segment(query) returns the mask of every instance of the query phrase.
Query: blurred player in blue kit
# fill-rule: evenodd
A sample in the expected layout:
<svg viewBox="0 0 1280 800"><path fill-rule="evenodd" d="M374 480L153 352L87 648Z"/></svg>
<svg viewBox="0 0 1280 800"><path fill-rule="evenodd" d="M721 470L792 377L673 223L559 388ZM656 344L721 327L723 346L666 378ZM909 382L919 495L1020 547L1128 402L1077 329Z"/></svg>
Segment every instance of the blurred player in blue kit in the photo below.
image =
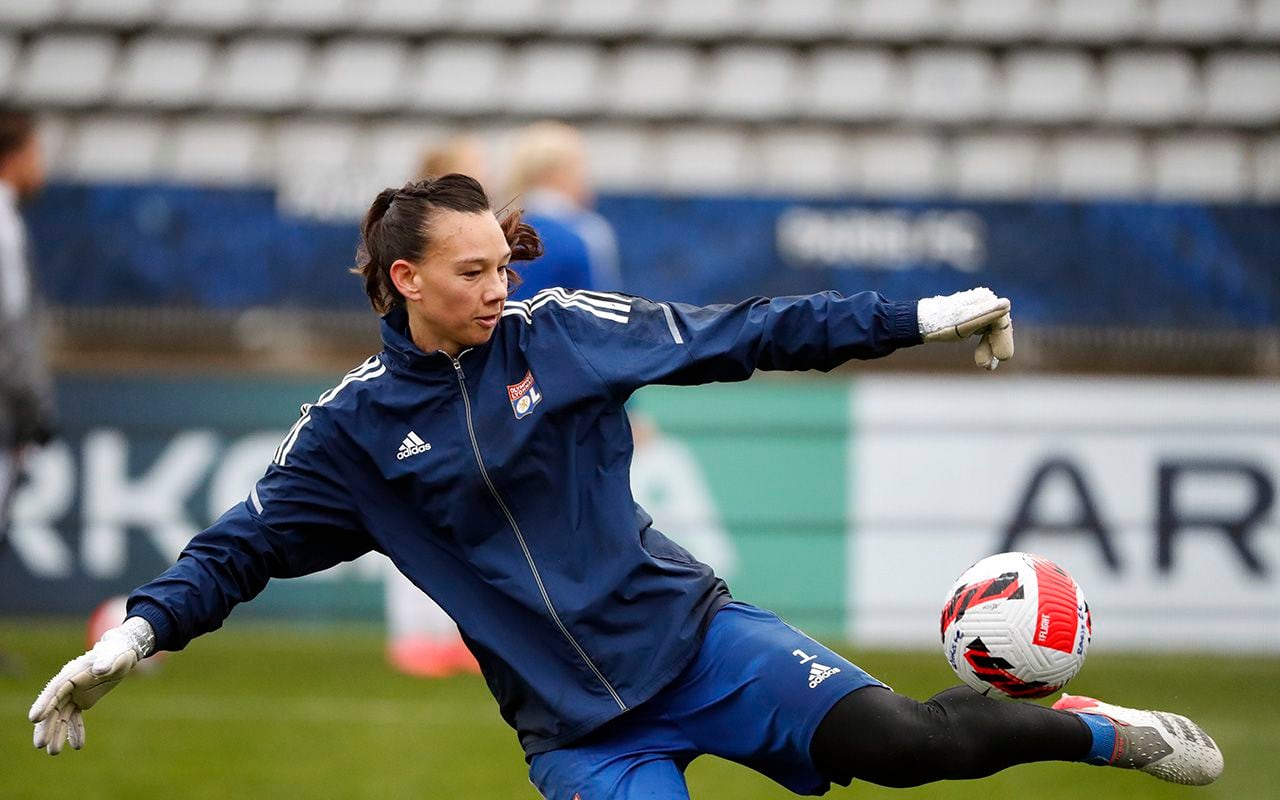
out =
<svg viewBox="0 0 1280 800"><path fill-rule="evenodd" d="M904 347L979 337L976 361L989 369L1014 353L1008 302L985 288L903 303L870 292L753 299L734 305L696 307L613 293L549 289L521 302L507 299L518 278L509 264L539 257L543 244L517 211L497 219L480 185L465 176L450 175L380 192L363 222L358 271L381 319L384 347L304 410L249 496L189 543L173 567L130 595L128 619L55 675L31 707L35 746L54 754L84 744L83 714L153 651L182 649L192 638L218 628L235 606L256 596L271 578L309 574L376 549L455 619L507 721L517 731L534 785L548 799L688 797L682 771L697 756L711 753L757 770L798 794L819 794L855 778L893 787L980 777L1019 763L1057 759L1140 769L1168 781L1208 784L1222 772L1222 756L1213 741L1187 718L1064 697L1064 710L998 701L956 686L922 703L895 693L852 663L765 610L735 600L713 571L654 528L628 484L632 437L623 403L642 385L746 380L755 370L829 370L852 358L877 358Z"/></svg>

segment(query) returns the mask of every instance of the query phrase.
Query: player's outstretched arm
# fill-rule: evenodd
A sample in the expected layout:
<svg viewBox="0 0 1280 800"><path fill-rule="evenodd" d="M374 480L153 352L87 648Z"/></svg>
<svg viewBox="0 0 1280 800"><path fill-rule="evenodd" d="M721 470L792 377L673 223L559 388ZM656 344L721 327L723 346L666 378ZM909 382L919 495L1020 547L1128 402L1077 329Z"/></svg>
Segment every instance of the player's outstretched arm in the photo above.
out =
<svg viewBox="0 0 1280 800"><path fill-rule="evenodd" d="M151 653L155 645L155 637L150 624L142 617L130 617L120 626L107 631L91 650L68 662L49 682L33 703L28 718L35 725L33 743L36 748L44 749L51 755L58 755L68 741L74 750L80 749L86 740L82 712L92 707L108 692L121 682L139 661Z"/></svg>
<svg viewBox="0 0 1280 800"><path fill-rule="evenodd" d="M925 343L962 341L976 334L981 336L975 355L976 365L993 371L1001 361L1010 359L1014 352L1014 345L1009 300L995 295L989 288L981 287L949 295L922 299L918 302L917 311L920 332Z"/></svg>

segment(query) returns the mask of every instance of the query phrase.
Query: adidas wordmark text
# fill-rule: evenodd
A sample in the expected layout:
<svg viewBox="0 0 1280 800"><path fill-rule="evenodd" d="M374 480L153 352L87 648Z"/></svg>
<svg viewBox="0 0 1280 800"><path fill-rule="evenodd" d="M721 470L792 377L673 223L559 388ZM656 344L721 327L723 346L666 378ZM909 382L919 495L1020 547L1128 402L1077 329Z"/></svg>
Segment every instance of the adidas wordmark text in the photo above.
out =
<svg viewBox="0 0 1280 800"><path fill-rule="evenodd" d="M414 432L410 431L401 444L396 457L399 461L407 458L431 450L431 444L424 441Z"/></svg>

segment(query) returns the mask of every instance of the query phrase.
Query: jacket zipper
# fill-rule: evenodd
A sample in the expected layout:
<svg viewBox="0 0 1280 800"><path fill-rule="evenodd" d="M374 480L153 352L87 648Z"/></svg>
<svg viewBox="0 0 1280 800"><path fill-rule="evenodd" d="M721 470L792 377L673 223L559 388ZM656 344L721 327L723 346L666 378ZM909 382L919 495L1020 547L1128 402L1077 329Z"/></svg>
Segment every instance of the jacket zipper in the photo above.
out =
<svg viewBox="0 0 1280 800"><path fill-rule="evenodd" d="M464 402L466 422L474 454L481 474L492 495L502 510L513 530L525 557L549 614L561 632L606 689L623 712L629 709L609 682L569 631L560 618L553 605L519 526L492 482L483 463L472 421L472 414L463 371L460 362L457 358L450 357L454 368Z"/></svg>

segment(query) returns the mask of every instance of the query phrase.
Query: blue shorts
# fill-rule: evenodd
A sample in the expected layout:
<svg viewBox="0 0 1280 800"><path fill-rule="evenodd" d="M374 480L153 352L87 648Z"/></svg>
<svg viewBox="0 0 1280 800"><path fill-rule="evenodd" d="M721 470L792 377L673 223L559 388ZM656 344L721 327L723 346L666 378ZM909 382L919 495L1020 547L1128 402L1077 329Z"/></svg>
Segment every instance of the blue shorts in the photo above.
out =
<svg viewBox="0 0 1280 800"><path fill-rule="evenodd" d="M631 800L635 798L689 798L683 775L688 764L699 755L712 754L750 767L800 795L821 795L831 787L811 761L809 746L817 727L836 702L856 689L881 683L839 655L761 608L735 602L722 609L711 621L704 642L692 663L656 696L567 747L534 755L530 767L530 780L547 800Z"/></svg>

